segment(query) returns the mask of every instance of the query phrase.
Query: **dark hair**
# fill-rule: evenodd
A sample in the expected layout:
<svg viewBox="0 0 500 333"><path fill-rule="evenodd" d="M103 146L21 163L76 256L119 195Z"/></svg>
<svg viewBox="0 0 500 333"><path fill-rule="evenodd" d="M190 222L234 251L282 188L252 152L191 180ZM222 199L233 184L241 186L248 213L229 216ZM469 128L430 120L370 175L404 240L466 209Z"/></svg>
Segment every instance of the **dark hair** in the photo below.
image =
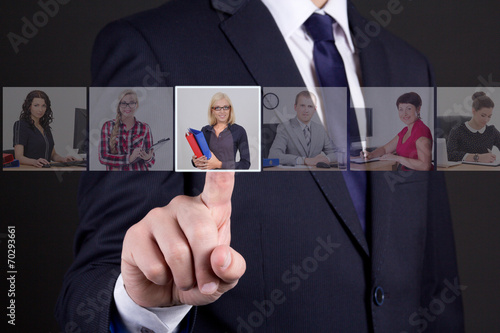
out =
<svg viewBox="0 0 500 333"><path fill-rule="evenodd" d="M396 106L399 107L399 104L411 104L415 106L417 108L421 107L422 103L422 99L421 98L417 93L413 92L409 92L402 95L398 98L396 102Z"/></svg>
<svg viewBox="0 0 500 333"><path fill-rule="evenodd" d="M51 108L51 104L50 100L48 96L45 92L38 90L34 90L29 93L25 99L22 106L22 110L20 116L20 120L24 120L30 124L30 127L34 128L34 122L31 117L31 113L30 108L35 97L36 98L40 98L44 100L46 105L46 111L43 117L40 118L40 125L45 129L50 129L50 124L53 120L53 113Z"/></svg>
<svg viewBox="0 0 500 333"><path fill-rule="evenodd" d="M490 97L486 96L486 94L485 93L480 91L481 92L477 92L472 95L472 99L473 103L472 104L472 108L477 111L481 109L482 108L492 108L494 107L494 103L491 99Z"/></svg>
<svg viewBox="0 0 500 333"><path fill-rule="evenodd" d="M300 96L307 98L311 98L309 99L313 100L314 104L318 103L317 102L315 94L309 91L300 91L296 96L295 101L295 105L297 105L298 100Z"/></svg>

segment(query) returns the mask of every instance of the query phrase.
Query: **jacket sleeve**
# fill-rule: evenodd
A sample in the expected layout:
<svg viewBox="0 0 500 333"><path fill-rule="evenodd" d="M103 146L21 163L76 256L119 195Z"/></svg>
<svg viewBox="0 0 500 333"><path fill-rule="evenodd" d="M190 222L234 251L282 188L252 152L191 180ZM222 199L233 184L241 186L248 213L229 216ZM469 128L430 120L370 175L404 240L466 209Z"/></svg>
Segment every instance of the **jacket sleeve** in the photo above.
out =
<svg viewBox="0 0 500 333"><path fill-rule="evenodd" d="M327 132L325 131L323 146L323 151L330 161L331 162L336 162L337 158L336 154L338 150L336 146L330 138Z"/></svg>
<svg viewBox="0 0 500 333"><path fill-rule="evenodd" d="M464 157L466 153L465 151L461 151L460 149L460 145L461 137L460 132L461 132L459 127L454 127L450 132L448 139L447 146L448 160L453 161L461 161Z"/></svg>
<svg viewBox="0 0 500 333"><path fill-rule="evenodd" d="M142 219L146 213L155 207L164 206L175 196L184 193L184 174L170 172L158 173L100 172L84 172L81 178L78 199L80 222L76 233L74 249L75 259L65 276L56 307L56 318L63 331L100 332L108 332L113 299L113 288L120 271L122 241L128 228ZM104 28L97 38L92 55L92 69L93 85L101 87L110 86L119 87L144 86L156 79L148 68L156 68L158 64L151 50L138 31L124 19L113 23Z"/></svg>
<svg viewBox="0 0 500 333"><path fill-rule="evenodd" d="M296 165L296 160L298 156L291 154L287 153L288 149L288 144L290 144L289 136L287 133L287 127L283 124L278 125L275 138L269 152L269 158L278 158L281 165Z"/></svg>
<svg viewBox="0 0 500 333"><path fill-rule="evenodd" d="M250 151L249 147L247 134L244 128L240 126L241 133L237 145L237 149L239 150L240 154L240 159L239 161L235 163L235 169L249 169L251 164L250 159Z"/></svg>

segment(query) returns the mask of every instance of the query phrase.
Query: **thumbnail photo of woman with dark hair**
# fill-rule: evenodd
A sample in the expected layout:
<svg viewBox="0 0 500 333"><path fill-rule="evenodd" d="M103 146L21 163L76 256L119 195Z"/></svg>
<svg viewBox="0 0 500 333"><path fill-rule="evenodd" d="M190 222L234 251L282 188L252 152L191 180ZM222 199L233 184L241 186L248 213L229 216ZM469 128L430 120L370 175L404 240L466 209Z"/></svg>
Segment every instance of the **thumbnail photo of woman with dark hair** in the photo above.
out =
<svg viewBox="0 0 500 333"><path fill-rule="evenodd" d="M400 120L406 125L391 141L371 152L361 151L361 156L367 159L371 159L379 157L382 160L390 160L398 162L401 166L401 170L412 170L427 171L433 169L432 160L432 135L430 130L423 122L420 117L422 102L421 96L414 92L409 92L400 96L396 102Z"/></svg>
<svg viewBox="0 0 500 333"><path fill-rule="evenodd" d="M451 161L461 161L485 163L492 163L496 160L496 156L490 151L495 146L500 149L500 132L496 129L494 125L486 125L491 119L493 113L494 101L483 92L475 92L472 97L472 119L456 126L450 132L447 144L448 159Z"/></svg>
<svg viewBox="0 0 500 333"><path fill-rule="evenodd" d="M40 167L50 164L50 161L61 162L67 162L77 160L72 156L68 156L64 157L58 154L54 147L55 145L50 126L53 120L53 113L50 99L44 91L38 90L34 90L27 95L23 103L19 120L14 123L14 131L13 142L15 158L22 164Z"/></svg>

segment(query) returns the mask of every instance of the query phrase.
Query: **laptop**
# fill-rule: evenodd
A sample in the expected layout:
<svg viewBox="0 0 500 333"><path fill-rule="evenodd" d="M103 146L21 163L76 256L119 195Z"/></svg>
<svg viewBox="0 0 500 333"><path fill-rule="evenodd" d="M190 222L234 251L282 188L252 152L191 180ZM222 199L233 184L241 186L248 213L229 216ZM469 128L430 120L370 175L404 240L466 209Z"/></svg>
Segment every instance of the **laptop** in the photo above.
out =
<svg viewBox="0 0 500 333"><path fill-rule="evenodd" d="M448 156L447 152L446 139L444 138L437 138L437 166L440 167L448 168L449 167L458 165L462 163L461 161L456 162L450 161L448 161Z"/></svg>

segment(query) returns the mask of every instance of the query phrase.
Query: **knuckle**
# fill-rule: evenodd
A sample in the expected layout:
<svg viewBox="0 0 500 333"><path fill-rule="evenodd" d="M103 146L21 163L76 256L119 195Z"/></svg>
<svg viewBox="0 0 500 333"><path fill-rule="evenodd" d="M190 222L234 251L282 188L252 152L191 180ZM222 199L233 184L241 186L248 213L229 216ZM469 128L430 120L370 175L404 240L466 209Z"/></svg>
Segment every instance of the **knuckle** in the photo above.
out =
<svg viewBox="0 0 500 333"><path fill-rule="evenodd" d="M165 214L163 209L158 207L157 208L153 208L151 211L150 210L146 216L146 219L149 221L154 221L162 219Z"/></svg>
<svg viewBox="0 0 500 333"><path fill-rule="evenodd" d="M186 202L185 198L186 197L181 195L173 198L168 205L161 209L166 213L172 215L176 215L176 213L183 210Z"/></svg>
<svg viewBox="0 0 500 333"><path fill-rule="evenodd" d="M157 284L162 284L166 282L167 272L166 266L159 262L152 264L148 265L148 267L144 269L143 273L146 277L147 279L156 283Z"/></svg>
<svg viewBox="0 0 500 333"><path fill-rule="evenodd" d="M179 195L179 196L174 197L170 202L167 207L171 206L175 205L174 206L179 204L179 203L183 201L183 196Z"/></svg>
<svg viewBox="0 0 500 333"><path fill-rule="evenodd" d="M176 242L169 245L167 251L164 255L167 262L170 266L184 266L187 262L191 261L191 255L189 246L187 244L180 242Z"/></svg>
<svg viewBox="0 0 500 333"><path fill-rule="evenodd" d="M140 235L142 234L142 227L139 222L136 224L132 225L126 232L124 239L125 241L130 239L134 239Z"/></svg>

